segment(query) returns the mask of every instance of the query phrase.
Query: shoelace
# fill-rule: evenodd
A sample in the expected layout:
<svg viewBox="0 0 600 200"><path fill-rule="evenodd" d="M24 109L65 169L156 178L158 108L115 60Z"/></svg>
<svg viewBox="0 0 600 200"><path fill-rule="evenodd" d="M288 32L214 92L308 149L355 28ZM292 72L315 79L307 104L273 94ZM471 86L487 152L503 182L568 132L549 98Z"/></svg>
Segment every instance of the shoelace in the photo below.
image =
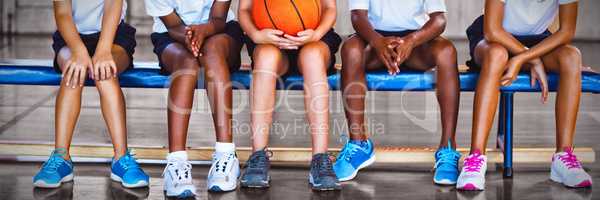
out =
<svg viewBox="0 0 600 200"><path fill-rule="evenodd" d="M128 152L122 157L122 158L120 162L124 169L126 170L130 169L139 168L139 164L136 162L137 158L135 158L135 155Z"/></svg>
<svg viewBox="0 0 600 200"><path fill-rule="evenodd" d="M468 172L479 172L483 164L483 160L484 159L480 158L480 154L473 154L465 158L465 170Z"/></svg>
<svg viewBox="0 0 600 200"><path fill-rule="evenodd" d="M313 162L317 162L316 163L317 172L320 177L327 176L335 176L335 175L332 169L333 167L332 159L330 159L329 155L323 154L325 155L318 155L314 160L313 158Z"/></svg>
<svg viewBox="0 0 600 200"><path fill-rule="evenodd" d="M252 154L248 161L247 162L247 167L249 168L258 169L262 169L266 167L267 167L268 159L269 156L270 158L269 152L271 151L265 150L261 151L258 151Z"/></svg>
<svg viewBox="0 0 600 200"><path fill-rule="evenodd" d="M225 174L228 164L231 163L234 155L229 153L225 154L222 154L221 156L213 158L215 163L215 172L221 174Z"/></svg>
<svg viewBox="0 0 600 200"><path fill-rule="evenodd" d="M353 145L347 144L341 152L341 153L339 156L339 160L344 160L349 161L355 156L359 149L359 146L357 145Z"/></svg>
<svg viewBox="0 0 600 200"><path fill-rule="evenodd" d="M439 158L435 165L435 168L438 168L441 164L450 165L453 167L457 167L458 162L457 161L459 158L460 160L460 156L461 155L454 151L449 148L447 148L440 151L438 151L436 156Z"/></svg>
<svg viewBox="0 0 600 200"><path fill-rule="evenodd" d="M49 160L45 162L44 167L45 170L48 171L53 171L51 172L57 171L60 166L62 165L62 161L59 159L58 158L59 155L52 155L49 159Z"/></svg>
<svg viewBox="0 0 600 200"><path fill-rule="evenodd" d="M564 152L566 153L557 157L566 165L568 169L579 168L581 168L581 164L571 150L567 151Z"/></svg>
<svg viewBox="0 0 600 200"><path fill-rule="evenodd" d="M164 176L169 170L175 173L175 179L172 180L177 184L178 183L183 183L191 181L191 170L192 166L191 165L188 161L177 159L173 160L168 161L168 165L163 172L162 176Z"/></svg>

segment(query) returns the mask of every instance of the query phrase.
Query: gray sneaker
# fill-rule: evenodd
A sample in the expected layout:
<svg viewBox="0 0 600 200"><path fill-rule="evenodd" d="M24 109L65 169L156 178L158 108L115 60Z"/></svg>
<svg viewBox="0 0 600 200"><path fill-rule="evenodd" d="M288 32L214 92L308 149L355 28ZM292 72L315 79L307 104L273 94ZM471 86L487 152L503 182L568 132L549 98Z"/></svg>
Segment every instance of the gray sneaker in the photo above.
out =
<svg viewBox="0 0 600 200"><path fill-rule="evenodd" d="M333 169L333 162L330 155L326 153L322 153L318 154L314 154L311 163L309 178L309 182L313 190L325 191L326 190L341 190L341 186L337 178Z"/></svg>
<svg viewBox="0 0 600 200"><path fill-rule="evenodd" d="M250 156L246 163L246 166L243 174L240 180L240 184L242 187L259 188L265 188L269 187L270 178L269 174L270 164L268 152L263 149L255 152Z"/></svg>

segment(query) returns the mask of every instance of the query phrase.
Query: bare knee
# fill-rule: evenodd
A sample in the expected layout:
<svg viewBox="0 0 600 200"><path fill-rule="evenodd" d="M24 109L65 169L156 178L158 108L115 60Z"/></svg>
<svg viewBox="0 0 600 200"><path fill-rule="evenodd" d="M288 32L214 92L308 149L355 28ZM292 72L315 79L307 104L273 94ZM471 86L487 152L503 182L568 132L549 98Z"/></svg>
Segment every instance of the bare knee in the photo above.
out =
<svg viewBox="0 0 600 200"><path fill-rule="evenodd" d="M558 51L560 66L560 74L563 75L577 75L581 73L581 60L582 58L581 53L578 48L575 47L571 45L566 45L559 47Z"/></svg>
<svg viewBox="0 0 600 200"><path fill-rule="evenodd" d="M280 49L273 45L266 45L262 44L256 46L253 53L254 62L254 66L253 66L255 70L266 71L274 73L277 73L279 65L281 61L282 57L282 53Z"/></svg>
<svg viewBox="0 0 600 200"><path fill-rule="evenodd" d="M457 51L454 45L448 40L441 37L439 37L433 40L433 42L432 49L437 67L441 70L453 69L457 69L456 68Z"/></svg>
<svg viewBox="0 0 600 200"><path fill-rule="evenodd" d="M366 48L365 42L361 39L355 36L346 41L342 46L341 50L342 62L342 73L350 73L354 74L358 72L364 71L363 61L364 57L365 48Z"/></svg>
<svg viewBox="0 0 600 200"><path fill-rule="evenodd" d="M229 73L228 66L227 58L229 50L229 37L224 34L220 34L211 37L207 40L203 46L204 55L199 59L203 59L203 67L205 67L207 77L224 77Z"/></svg>
<svg viewBox="0 0 600 200"><path fill-rule="evenodd" d="M482 66L482 73L486 72L491 73L494 75L503 73L505 67L503 63L507 62L509 57L507 49L503 46L499 44L495 43L489 43L487 48L485 52L485 56L488 61L487 63L484 63L484 65L490 65L488 66Z"/></svg>

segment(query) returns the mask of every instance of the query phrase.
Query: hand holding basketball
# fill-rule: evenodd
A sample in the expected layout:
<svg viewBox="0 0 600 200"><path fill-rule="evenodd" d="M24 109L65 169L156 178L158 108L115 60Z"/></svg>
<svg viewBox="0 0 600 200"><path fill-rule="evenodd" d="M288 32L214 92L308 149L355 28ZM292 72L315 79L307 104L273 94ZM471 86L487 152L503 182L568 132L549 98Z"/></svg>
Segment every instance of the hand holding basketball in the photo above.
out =
<svg viewBox="0 0 600 200"><path fill-rule="evenodd" d="M294 42L290 40L283 37L284 32L280 30L270 29L263 29L261 30L256 32L252 35L250 36L253 41L257 44L271 44L276 46L282 49L297 49L298 47L294 45Z"/></svg>
<svg viewBox="0 0 600 200"><path fill-rule="evenodd" d="M297 33L298 37L287 34L284 35L285 38L291 41L292 41L295 46L302 46L307 43L317 41L320 39L316 37L315 31L311 29L306 29L308 30L301 31Z"/></svg>
<svg viewBox="0 0 600 200"><path fill-rule="evenodd" d="M259 29L275 29L283 31L286 34L295 36L300 32L309 29L315 29L320 24L321 16L321 8L320 1L302 0L254 0L252 4L252 16L255 26Z"/></svg>

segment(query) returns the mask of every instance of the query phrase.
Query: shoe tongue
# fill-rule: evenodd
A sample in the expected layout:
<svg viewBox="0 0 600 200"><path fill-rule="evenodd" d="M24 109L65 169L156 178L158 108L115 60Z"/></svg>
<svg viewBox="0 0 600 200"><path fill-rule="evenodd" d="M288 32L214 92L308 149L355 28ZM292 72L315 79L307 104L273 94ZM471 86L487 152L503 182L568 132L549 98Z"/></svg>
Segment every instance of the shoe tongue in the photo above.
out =
<svg viewBox="0 0 600 200"><path fill-rule="evenodd" d="M564 152L568 154L573 154L573 148L571 147L564 147L563 149L563 153Z"/></svg>
<svg viewBox="0 0 600 200"><path fill-rule="evenodd" d="M474 149L473 151L472 149L471 156L478 157L481 155L481 151L477 149Z"/></svg>

